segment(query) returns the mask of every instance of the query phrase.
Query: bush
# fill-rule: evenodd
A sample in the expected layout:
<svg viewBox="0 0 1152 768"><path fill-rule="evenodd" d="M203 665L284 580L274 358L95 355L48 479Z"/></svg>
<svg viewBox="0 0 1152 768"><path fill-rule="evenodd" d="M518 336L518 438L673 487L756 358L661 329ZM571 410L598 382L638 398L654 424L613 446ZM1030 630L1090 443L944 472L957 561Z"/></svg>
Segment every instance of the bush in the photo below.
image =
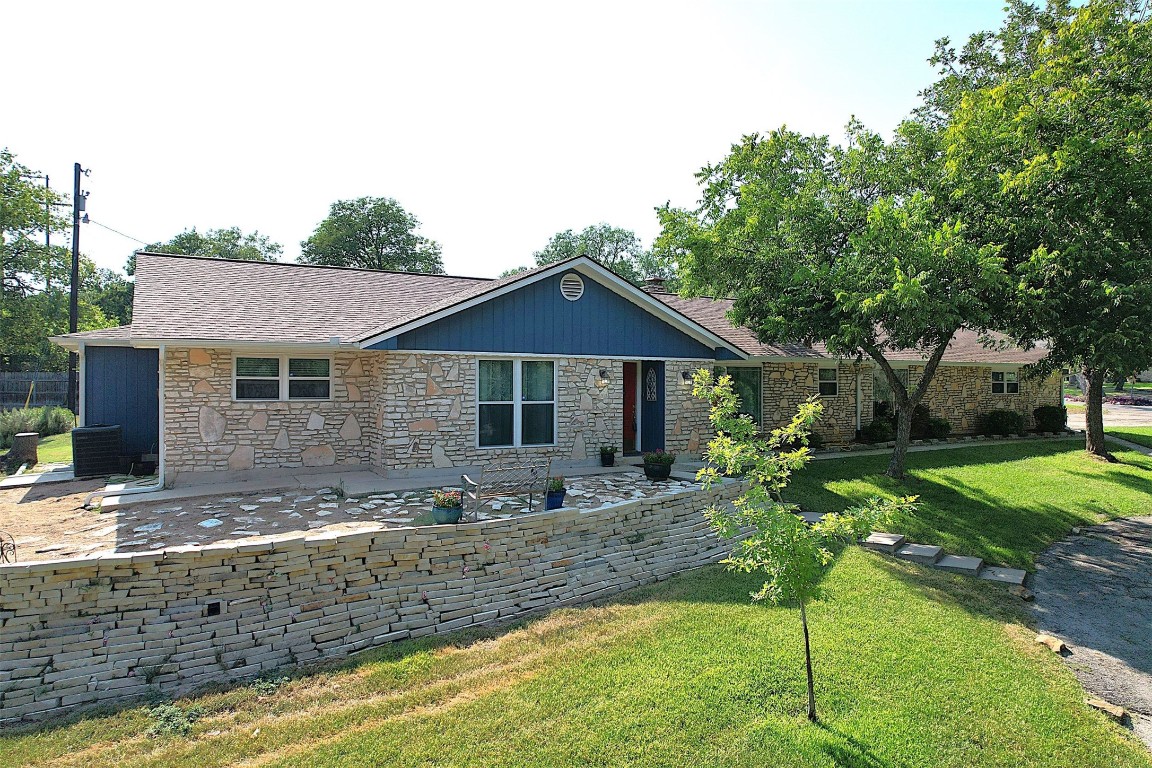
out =
<svg viewBox="0 0 1152 768"><path fill-rule="evenodd" d="M0 448L10 448L14 434L25 432L36 432L42 437L68 432L74 427L75 420L71 411L66 408L50 406L14 409L0 412Z"/></svg>
<svg viewBox="0 0 1152 768"><path fill-rule="evenodd" d="M1025 430L1025 420L1023 415L1014 411L997 409L985 414L981 423L981 433L987 435L1023 435Z"/></svg>
<svg viewBox="0 0 1152 768"><path fill-rule="evenodd" d="M911 419L911 439L916 440L930 437L930 426L931 418L927 406L923 404L918 404L914 410Z"/></svg>
<svg viewBox="0 0 1152 768"><path fill-rule="evenodd" d="M1061 432L1066 428L1067 420L1067 409L1063 406L1042 406L1035 409L1033 413L1035 419L1037 432Z"/></svg>
<svg viewBox="0 0 1152 768"><path fill-rule="evenodd" d="M952 430L952 426L946 419L934 417L928 420L927 429L927 437L934 439L944 439L948 437Z"/></svg>
<svg viewBox="0 0 1152 768"><path fill-rule="evenodd" d="M645 464L662 464L671 465L675 462L676 453L666 452L662 449L658 449L655 451L644 453L642 458Z"/></svg>
<svg viewBox="0 0 1152 768"><path fill-rule="evenodd" d="M866 426L860 430L860 437L864 442L871 443L878 443L887 442L893 440L895 435L895 431L890 421L884 418L874 419L874 420Z"/></svg>
<svg viewBox="0 0 1152 768"><path fill-rule="evenodd" d="M151 726L146 733L151 737L176 736L186 736L190 733L193 724L203 716L203 710L198 707L191 707L185 710L174 704L166 703L152 707L148 713L151 722Z"/></svg>

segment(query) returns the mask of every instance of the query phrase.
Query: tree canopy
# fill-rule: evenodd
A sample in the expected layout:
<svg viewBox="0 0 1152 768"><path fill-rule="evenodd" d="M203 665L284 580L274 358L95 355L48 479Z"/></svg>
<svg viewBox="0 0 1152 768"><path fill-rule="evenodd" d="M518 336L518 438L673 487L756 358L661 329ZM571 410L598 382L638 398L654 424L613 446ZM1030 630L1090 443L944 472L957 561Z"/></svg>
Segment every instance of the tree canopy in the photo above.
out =
<svg viewBox="0 0 1152 768"><path fill-rule="evenodd" d="M208 229L202 234L194 227L180 233L167 241L150 244L144 250L148 252L201 256L213 258L259 261L276 261L283 254L282 246L256 231L245 234L237 227L221 229ZM130 275L134 274L136 257L134 253L128 260L125 271Z"/></svg>
<svg viewBox="0 0 1152 768"><path fill-rule="evenodd" d="M332 204L328 217L323 220L309 238L301 243L302 250L301 261L310 264L443 274L440 244L415 232L421 223L395 200L390 198L362 197L352 200L338 201Z"/></svg>
<svg viewBox="0 0 1152 768"><path fill-rule="evenodd" d="M675 266L668 257L643 247L641 241L633 231L612 226L604 222L583 228L578 234L571 229L556 233L543 249L532 254L537 267L581 255L591 258L619 274L634 284L642 286L649 277L657 277L674 282L676 278ZM511 275L525 268L505 271Z"/></svg>
<svg viewBox="0 0 1152 768"><path fill-rule="evenodd" d="M997 248L972 241L942 190L943 159L938 132L921 121L905 122L890 143L853 120L842 146L823 136L807 136L785 129L744 137L723 160L697 173L703 191L701 204L695 211L663 207L659 212L663 226L657 247L680 254L685 293L734 298L730 320L751 328L763 342L822 342L833 355L849 358L869 357L886 376L896 401L899 429L888 474L901 478L905 451L910 441L911 414L922 399L955 332L963 327L982 331L991 325L993 311L1008 282ZM908 387L897 376L887 357L897 350L918 350L925 356L924 368L915 387Z"/></svg>

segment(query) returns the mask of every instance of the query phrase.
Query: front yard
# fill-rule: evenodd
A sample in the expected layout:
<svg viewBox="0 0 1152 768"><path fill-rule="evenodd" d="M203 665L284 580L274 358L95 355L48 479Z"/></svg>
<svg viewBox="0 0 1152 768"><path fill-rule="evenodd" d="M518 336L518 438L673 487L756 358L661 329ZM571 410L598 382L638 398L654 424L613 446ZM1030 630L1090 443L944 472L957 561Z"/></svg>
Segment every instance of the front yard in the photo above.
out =
<svg viewBox="0 0 1152 768"><path fill-rule="evenodd" d="M177 701L163 721L144 706L65 719L40 728L0 731L0 766L320 766L684 766L1152 766L1152 758L1130 735L1084 705L1085 694L1061 659L1034 643L1023 604L996 585L911 564L852 548L824 579L825 597L810 608L820 723L805 721L802 657L797 610L748 602L759 581L710 566L596 606L561 610L513 628L404 642L370 651L344 664ZM923 495L922 512L893 526L918 541L946 542L950 550L1008 564L1030 564L1034 553L1078 524L1147 509L1152 459L1122 452L1122 465L1097 464L1070 442L998 445L911 454L908 491ZM883 458L855 457L814 463L796 479L791 495L810 508L834 508L867 493L903 491L881 477ZM182 721L193 706L202 716Z"/></svg>

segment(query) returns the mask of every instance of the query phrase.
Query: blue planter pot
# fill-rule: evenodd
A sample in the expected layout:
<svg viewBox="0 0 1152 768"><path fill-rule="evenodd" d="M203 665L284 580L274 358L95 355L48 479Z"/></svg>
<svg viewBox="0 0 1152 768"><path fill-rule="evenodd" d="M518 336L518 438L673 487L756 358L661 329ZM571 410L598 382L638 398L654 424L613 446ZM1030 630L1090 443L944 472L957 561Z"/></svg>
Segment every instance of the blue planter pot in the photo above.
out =
<svg viewBox="0 0 1152 768"><path fill-rule="evenodd" d="M458 523L462 517L463 511L462 507L442 507L432 506L432 515L434 523L439 525L446 524L454 524Z"/></svg>
<svg viewBox="0 0 1152 768"><path fill-rule="evenodd" d="M563 505L564 499L566 495L566 489L559 491L548 491L546 494L546 510L551 510L561 508Z"/></svg>
<svg viewBox="0 0 1152 768"><path fill-rule="evenodd" d="M672 466L671 464L663 463L644 463L644 470L645 474L649 480L666 480L669 478Z"/></svg>

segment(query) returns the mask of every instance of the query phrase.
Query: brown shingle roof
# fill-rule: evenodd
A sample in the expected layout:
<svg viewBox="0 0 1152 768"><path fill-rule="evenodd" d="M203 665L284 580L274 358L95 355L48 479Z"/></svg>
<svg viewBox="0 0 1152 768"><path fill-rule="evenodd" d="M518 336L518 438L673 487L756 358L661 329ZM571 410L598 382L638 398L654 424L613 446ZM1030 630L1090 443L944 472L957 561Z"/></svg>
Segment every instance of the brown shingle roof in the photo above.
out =
<svg viewBox="0 0 1152 768"><path fill-rule="evenodd" d="M347 343L391 322L410 315L444 296L493 282L486 279L274 263L141 253L137 258L132 330L135 337L295 343L326 343L336 335Z"/></svg>
<svg viewBox="0 0 1152 768"><path fill-rule="evenodd" d="M133 337L132 325L124 325L115 327L79 332L61 337L70 339L83 340L95 339L98 340L127 340Z"/></svg>

